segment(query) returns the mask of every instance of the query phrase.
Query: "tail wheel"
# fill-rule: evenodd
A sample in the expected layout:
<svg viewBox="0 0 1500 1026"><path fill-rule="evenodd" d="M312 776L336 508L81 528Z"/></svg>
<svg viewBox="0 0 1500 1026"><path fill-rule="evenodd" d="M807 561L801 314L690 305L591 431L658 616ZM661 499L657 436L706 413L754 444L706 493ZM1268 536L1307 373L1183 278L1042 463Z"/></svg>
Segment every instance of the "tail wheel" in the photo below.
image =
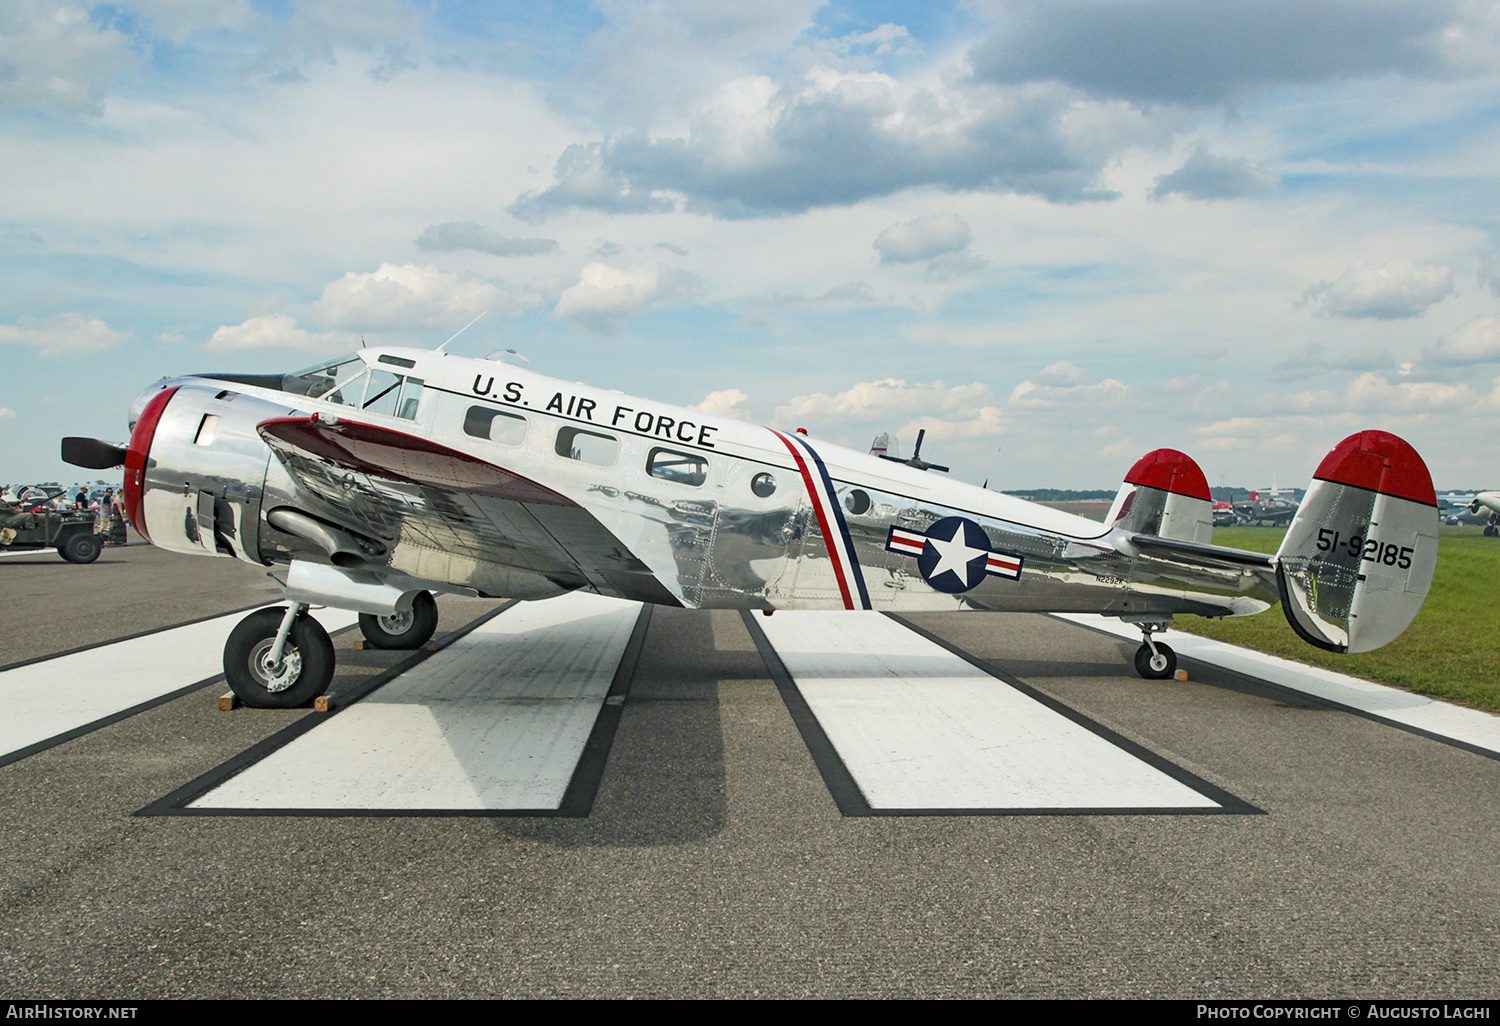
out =
<svg viewBox="0 0 1500 1026"><path fill-rule="evenodd" d="M1138 674L1144 679L1168 679L1174 676L1177 666L1177 658L1175 652L1166 644L1157 642L1154 654L1150 645L1142 644L1135 654L1135 667Z"/></svg>
<svg viewBox="0 0 1500 1026"><path fill-rule="evenodd" d="M280 663L274 665L269 657L286 610L281 607L256 611L240 622L228 638L224 653L225 676L232 690L246 706L257 708L293 708L305 705L327 689L335 669L335 656L332 642L323 626L306 614L297 617L288 636Z"/></svg>
<svg viewBox="0 0 1500 1026"><path fill-rule="evenodd" d="M366 640L374 647L384 649L416 649L427 643L435 632L438 622L438 612L434 598L424 590L415 596L409 611L387 616L359 614L359 626Z"/></svg>

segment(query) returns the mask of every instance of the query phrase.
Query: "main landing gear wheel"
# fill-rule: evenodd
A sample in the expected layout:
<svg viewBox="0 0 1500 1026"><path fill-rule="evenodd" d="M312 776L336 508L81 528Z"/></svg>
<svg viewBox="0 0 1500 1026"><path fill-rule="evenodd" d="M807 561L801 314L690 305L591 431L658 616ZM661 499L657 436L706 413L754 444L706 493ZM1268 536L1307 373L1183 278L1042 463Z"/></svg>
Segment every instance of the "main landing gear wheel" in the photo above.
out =
<svg viewBox="0 0 1500 1026"><path fill-rule="evenodd" d="M427 643L435 632L438 622L438 612L435 601L428 591L416 593L409 611L396 613L391 616L380 616L363 613L359 615L359 626L367 642L373 647L383 649L417 649Z"/></svg>
<svg viewBox="0 0 1500 1026"><path fill-rule="evenodd" d="M333 643L323 626L304 612L298 615L291 626L279 664L269 659L286 611L283 607L256 611L240 622L229 636L224 653L225 674L231 689L246 706L256 708L293 708L305 705L326 690L332 678L335 662Z"/></svg>
<svg viewBox="0 0 1500 1026"><path fill-rule="evenodd" d="M1483 535L1487 537L1495 536L1500 533L1496 526L1492 525L1486 525L1483 530Z"/></svg>
<svg viewBox="0 0 1500 1026"><path fill-rule="evenodd" d="M1177 665L1177 657L1171 648L1163 643L1155 643L1155 653L1150 645L1143 643L1135 654L1135 667L1139 675L1146 679L1168 679L1174 676Z"/></svg>
<svg viewBox="0 0 1500 1026"><path fill-rule="evenodd" d="M59 555L66 561L77 564L88 564L98 558L102 549L102 542L97 535L80 533L69 537L58 549Z"/></svg>

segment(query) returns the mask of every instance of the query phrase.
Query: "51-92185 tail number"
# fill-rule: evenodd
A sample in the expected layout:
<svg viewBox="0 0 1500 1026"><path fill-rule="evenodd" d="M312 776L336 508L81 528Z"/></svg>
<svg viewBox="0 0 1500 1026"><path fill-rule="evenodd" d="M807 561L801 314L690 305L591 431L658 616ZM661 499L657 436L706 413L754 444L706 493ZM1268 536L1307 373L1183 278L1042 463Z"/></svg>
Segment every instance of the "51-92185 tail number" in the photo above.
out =
<svg viewBox="0 0 1500 1026"><path fill-rule="evenodd" d="M1318 531L1317 551L1337 551L1342 547L1350 558L1360 558L1364 561L1407 569L1411 568L1411 558L1414 551L1414 546L1400 546L1380 542L1375 539L1354 535L1343 539L1341 533L1325 528Z"/></svg>

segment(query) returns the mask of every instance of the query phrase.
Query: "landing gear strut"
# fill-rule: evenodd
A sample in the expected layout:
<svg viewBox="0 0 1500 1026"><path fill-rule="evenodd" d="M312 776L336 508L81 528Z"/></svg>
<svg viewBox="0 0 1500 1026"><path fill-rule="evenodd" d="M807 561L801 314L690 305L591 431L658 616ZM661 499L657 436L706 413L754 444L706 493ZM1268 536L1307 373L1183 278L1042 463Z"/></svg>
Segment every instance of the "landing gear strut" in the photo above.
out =
<svg viewBox="0 0 1500 1026"><path fill-rule="evenodd" d="M225 675L231 688L245 706L257 708L292 708L305 705L328 688L335 666L335 656L332 642L323 626L306 614L307 605L293 602L288 607L259 610L243 619L230 635L224 650Z"/></svg>
<svg viewBox="0 0 1500 1026"><path fill-rule="evenodd" d="M1173 650L1164 643L1157 643L1152 640L1152 634L1166 630L1166 624L1143 622L1138 624L1143 634L1143 641L1135 656L1135 667L1138 674L1145 679L1168 679L1174 676L1177 665L1177 659Z"/></svg>

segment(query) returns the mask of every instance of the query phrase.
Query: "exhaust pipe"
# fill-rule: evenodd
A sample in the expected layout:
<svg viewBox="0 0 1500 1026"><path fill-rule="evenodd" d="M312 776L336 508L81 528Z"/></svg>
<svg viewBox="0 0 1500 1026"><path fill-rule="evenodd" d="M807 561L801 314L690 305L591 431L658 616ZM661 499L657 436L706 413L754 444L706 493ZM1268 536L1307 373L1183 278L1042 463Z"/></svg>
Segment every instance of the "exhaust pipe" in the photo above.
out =
<svg viewBox="0 0 1500 1026"><path fill-rule="evenodd" d="M363 540L348 532L293 509L281 507L267 513L267 522L276 529L308 541L321 548L335 566L348 569L357 569L367 566L370 557L384 555L384 546Z"/></svg>

